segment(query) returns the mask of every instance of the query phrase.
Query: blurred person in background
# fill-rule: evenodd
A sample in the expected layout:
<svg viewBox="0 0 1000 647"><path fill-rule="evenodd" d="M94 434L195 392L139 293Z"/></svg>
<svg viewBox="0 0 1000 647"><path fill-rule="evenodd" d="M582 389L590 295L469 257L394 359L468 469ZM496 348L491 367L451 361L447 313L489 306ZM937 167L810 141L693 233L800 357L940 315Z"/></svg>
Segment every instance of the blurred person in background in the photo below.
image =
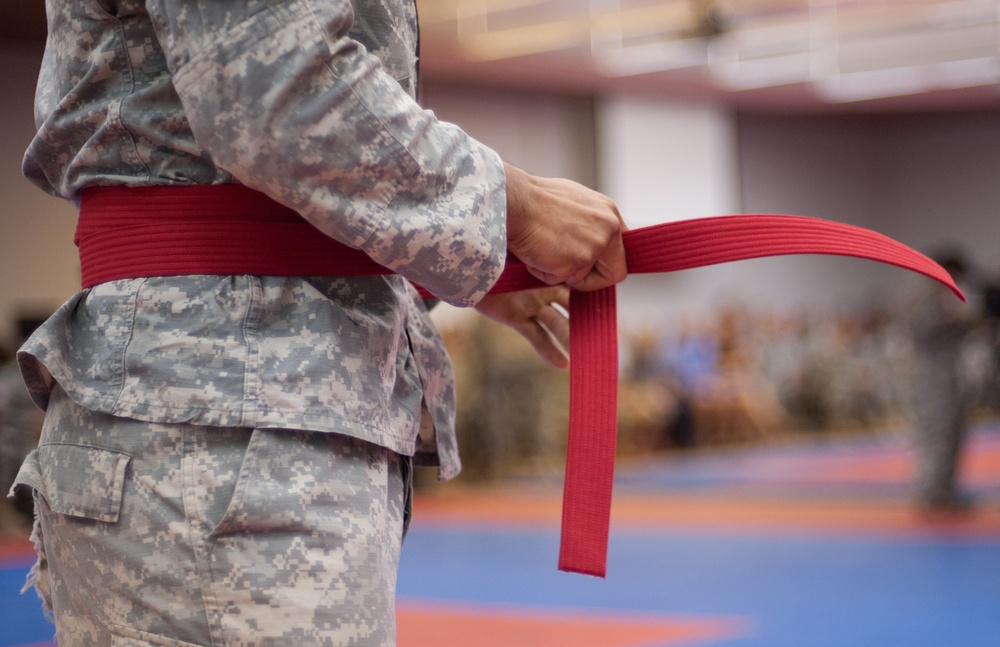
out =
<svg viewBox="0 0 1000 647"><path fill-rule="evenodd" d="M33 402L24 384L16 361L12 357L0 367L0 492L6 494L13 485L20 466L29 453L36 447L41 430L43 415ZM26 521L29 525L33 515L33 505L29 490L19 488L10 499L0 498L0 536L6 532L22 532ZM19 317L16 322L18 337L17 345L23 343L45 318Z"/></svg>
<svg viewBox="0 0 1000 647"><path fill-rule="evenodd" d="M962 445L966 435L970 392L962 371L962 348L967 335L978 322L979 316L971 294L968 304L955 299L946 289L938 289L938 285L927 285L917 298L907 317L911 333L914 355L911 389L911 408L914 418L914 443L916 468L914 484L916 503L920 511L930 514L965 511L971 503L960 494L956 483ZM936 255L937 262L952 275L959 286L967 290L968 262L961 253L951 253Z"/></svg>

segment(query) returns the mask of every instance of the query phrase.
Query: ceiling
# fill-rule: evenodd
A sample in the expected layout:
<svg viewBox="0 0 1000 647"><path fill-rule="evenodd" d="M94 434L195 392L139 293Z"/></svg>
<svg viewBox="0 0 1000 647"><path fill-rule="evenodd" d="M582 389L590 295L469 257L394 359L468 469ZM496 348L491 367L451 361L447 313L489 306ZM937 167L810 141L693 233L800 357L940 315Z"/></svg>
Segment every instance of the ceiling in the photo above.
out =
<svg viewBox="0 0 1000 647"><path fill-rule="evenodd" d="M583 93L628 92L687 98L710 98L746 109L792 112L839 112L921 110L1000 109L1000 0L420 0L422 73L426 79L517 88L534 91ZM44 40L45 24L42 0L0 0L0 38Z"/></svg>
<svg viewBox="0 0 1000 647"><path fill-rule="evenodd" d="M712 97L741 107L771 110L838 112L931 109L1000 108L1000 0L420 0L424 65L435 74L459 80L511 84L557 90L645 92L680 97Z"/></svg>

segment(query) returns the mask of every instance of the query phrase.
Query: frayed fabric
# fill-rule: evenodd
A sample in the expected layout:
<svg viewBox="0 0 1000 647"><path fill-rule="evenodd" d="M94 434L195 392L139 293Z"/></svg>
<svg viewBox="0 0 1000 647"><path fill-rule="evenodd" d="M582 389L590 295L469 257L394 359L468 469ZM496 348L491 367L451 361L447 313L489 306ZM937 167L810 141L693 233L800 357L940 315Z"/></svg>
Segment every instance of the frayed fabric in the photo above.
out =
<svg viewBox="0 0 1000 647"><path fill-rule="evenodd" d="M53 391L39 445L22 467L17 482L34 490L37 521L32 536L39 557L25 587L36 589L55 625L59 647L102 647L139 644L181 646L340 645L395 647L395 588L399 554L410 495L409 460L374 444L335 434L297 431L167 425L117 418L81 407L58 388Z"/></svg>
<svg viewBox="0 0 1000 647"><path fill-rule="evenodd" d="M36 497L35 517L30 538L36 553L36 561L29 571L24 585L20 591L21 595L33 588L41 601L44 615L49 621L54 623L54 618L51 597L51 589L48 571L48 564L45 552L44 539L38 508L38 503Z"/></svg>
<svg viewBox="0 0 1000 647"><path fill-rule="evenodd" d="M37 489L33 484L37 482L39 478L36 451L32 451L27 456L19 471L14 483L7 494L8 498L14 498L20 488L31 488L34 502L34 519L30 538L36 554L36 561L29 571L24 585L20 591L21 595L33 588L42 602L44 615L50 622L54 622L50 580L39 507L41 503Z"/></svg>

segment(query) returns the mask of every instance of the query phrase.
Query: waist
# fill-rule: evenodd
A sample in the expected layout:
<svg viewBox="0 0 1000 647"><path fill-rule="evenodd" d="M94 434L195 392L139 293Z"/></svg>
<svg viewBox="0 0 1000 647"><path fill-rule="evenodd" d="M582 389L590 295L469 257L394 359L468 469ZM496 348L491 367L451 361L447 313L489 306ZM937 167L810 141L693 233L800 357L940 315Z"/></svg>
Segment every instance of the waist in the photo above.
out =
<svg viewBox="0 0 1000 647"><path fill-rule="evenodd" d="M361 276L393 273L361 252L327 236L293 210L250 188L236 184L218 185L132 187L93 187L83 192L75 238L81 261L81 283L84 288L119 279L202 274L280 276Z"/></svg>

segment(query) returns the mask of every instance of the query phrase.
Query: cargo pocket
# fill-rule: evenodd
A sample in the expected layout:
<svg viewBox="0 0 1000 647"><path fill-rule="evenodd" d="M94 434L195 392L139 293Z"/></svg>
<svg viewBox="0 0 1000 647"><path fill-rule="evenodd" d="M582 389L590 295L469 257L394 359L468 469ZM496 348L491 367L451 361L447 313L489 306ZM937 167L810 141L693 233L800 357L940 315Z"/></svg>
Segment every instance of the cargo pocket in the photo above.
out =
<svg viewBox="0 0 1000 647"><path fill-rule="evenodd" d="M29 486L44 499L49 508L56 513L116 524L119 518L126 474L130 456L125 453L87 446L70 444L45 444L30 453L16 478L14 487Z"/></svg>
<svg viewBox="0 0 1000 647"><path fill-rule="evenodd" d="M11 493L22 487L32 488L36 507L34 526L31 535L37 558L27 577L21 592L34 588L42 602L45 615L52 621L52 603L45 544L38 507L42 501L52 510L63 514L109 522L118 522L126 469L130 459L127 454L83 446L64 444L47 444L29 453L22 465L11 489Z"/></svg>

